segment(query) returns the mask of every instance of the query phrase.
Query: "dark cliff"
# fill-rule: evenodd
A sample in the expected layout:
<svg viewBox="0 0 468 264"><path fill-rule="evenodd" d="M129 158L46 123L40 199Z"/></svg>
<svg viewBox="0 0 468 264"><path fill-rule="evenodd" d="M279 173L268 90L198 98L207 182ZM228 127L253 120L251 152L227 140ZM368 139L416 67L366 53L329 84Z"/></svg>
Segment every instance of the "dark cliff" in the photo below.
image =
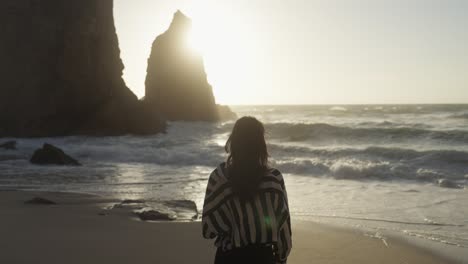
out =
<svg viewBox="0 0 468 264"><path fill-rule="evenodd" d="M147 111L137 98L126 86L122 78L123 67L113 17L113 0L86 0L74 1L52 0L45 1L35 0L2 0L0 6L0 136L55 136L77 134L117 135L126 133L143 134L159 132L164 129L164 125L153 112Z"/></svg>
<svg viewBox="0 0 468 264"><path fill-rule="evenodd" d="M222 116L220 116L211 87L207 80L202 56L191 51L186 44L187 33L191 30L192 21L181 12L177 11L169 28L166 32L157 37L153 43L151 52L148 62L147 75L145 83L146 87L145 99L145 104L159 113L164 117L169 120L206 121L214 121L218 120L222 117L232 114L226 107L222 108Z"/></svg>

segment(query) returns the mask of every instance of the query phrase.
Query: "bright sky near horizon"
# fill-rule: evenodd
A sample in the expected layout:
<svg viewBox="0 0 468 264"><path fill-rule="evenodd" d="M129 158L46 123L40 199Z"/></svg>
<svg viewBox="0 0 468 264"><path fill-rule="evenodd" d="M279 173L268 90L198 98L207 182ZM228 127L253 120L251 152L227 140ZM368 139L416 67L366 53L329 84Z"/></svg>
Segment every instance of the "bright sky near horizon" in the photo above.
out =
<svg viewBox="0 0 468 264"><path fill-rule="evenodd" d="M224 104L394 104L417 103L468 103L468 1L456 0L287 0L115 0L114 13L121 51L121 56L125 65L124 77L127 84L139 97L144 96L144 83L148 58L153 40L167 29L175 12L179 9L193 19L193 46L203 54L209 81L213 87L217 102Z"/></svg>

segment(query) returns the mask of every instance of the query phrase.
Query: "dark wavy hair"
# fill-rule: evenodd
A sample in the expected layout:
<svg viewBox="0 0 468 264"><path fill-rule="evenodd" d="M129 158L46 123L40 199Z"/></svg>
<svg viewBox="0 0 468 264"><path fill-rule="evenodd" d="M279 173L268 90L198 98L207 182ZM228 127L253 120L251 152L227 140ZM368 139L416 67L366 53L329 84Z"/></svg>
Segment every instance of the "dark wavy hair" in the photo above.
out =
<svg viewBox="0 0 468 264"><path fill-rule="evenodd" d="M227 141L225 147L226 152L229 153L226 164L229 177L234 193L238 195L242 199L247 199L255 195L262 178L265 174L268 168L268 153L264 135L265 131L263 124L254 117L245 116L237 120L233 128L232 132Z"/></svg>

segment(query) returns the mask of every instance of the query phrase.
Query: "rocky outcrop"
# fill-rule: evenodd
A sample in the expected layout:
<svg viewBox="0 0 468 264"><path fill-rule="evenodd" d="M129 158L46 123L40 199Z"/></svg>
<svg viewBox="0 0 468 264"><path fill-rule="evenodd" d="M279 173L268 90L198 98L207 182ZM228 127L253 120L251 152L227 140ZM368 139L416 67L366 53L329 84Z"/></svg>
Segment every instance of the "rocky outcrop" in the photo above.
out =
<svg viewBox="0 0 468 264"><path fill-rule="evenodd" d="M168 221L175 220L176 218L166 213L164 213L154 210L142 210L138 211L133 212L143 221Z"/></svg>
<svg viewBox="0 0 468 264"><path fill-rule="evenodd" d="M66 154L60 149L52 145L45 143L42 148L35 151L30 161L31 163L41 165L55 164L56 165L65 165L80 166L81 164L77 161Z"/></svg>
<svg viewBox="0 0 468 264"><path fill-rule="evenodd" d="M146 221L175 220L181 220L185 221L190 220L197 220L199 217L197 206L195 202L190 200L169 200L165 201L157 200L151 200L147 201L139 199L126 199L107 208L109 212L116 210L121 212L129 212L133 215L138 216L141 220Z"/></svg>
<svg viewBox="0 0 468 264"><path fill-rule="evenodd" d="M211 85L208 83L202 56L190 50L187 45L187 35L191 29L192 24L191 20L178 10L174 15L173 20L168 30L164 33L157 37L153 43L151 52L148 62L146 81L145 103L151 108L160 113L164 117L169 120L204 121L215 121L220 119L220 118Z"/></svg>
<svg viewBox="0 0 468 264"><path fill-rule="evenodd" d="M459 189L464 187L455 182L447 179L439 179L438 178L437 183L440 187L447 188Z"/></svg>
<svg viewBox="0 0 468 264"><path fill-rule="evenodd" d="M153 111L148 111L132 92L127 88L122 78L123 63L120 58L120 52L113 17L113 0L86 0L74 1L52 0L45 1L29 0L2 0L0 4L0 33L2 37L0 44L0 125L0 136L28 137L33 136L56 136L78 134L116 135L129 133L146 134L163 131L164 125Z"/></svg>

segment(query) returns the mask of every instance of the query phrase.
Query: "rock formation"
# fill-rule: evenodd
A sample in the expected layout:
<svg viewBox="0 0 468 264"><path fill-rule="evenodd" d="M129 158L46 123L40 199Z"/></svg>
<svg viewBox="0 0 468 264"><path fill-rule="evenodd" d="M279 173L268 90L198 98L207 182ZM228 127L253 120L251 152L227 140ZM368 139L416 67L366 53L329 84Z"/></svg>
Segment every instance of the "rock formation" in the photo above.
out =
<svg viewBox="0 0 468 264"><path fill-rule="evenodd" d="M169 221L176 220L176 217L169 215L170 214L160 212L156 210L138 210L134 212L142 221Z"/></svg>
<svg viewBox="0 0 468 264"><path fill-rule="evenodd" d="M173 20L168 30L164 33L157 37L153 43L151 52L148 62L147 74L145 83L146 87L145 102L149 107L160 113L165 118L169 120L208 121L215 121L220 118L211 85L208 83L202 56L190 50L187 44L187 38L192 25L191 20L178 10L174 15Z"/></svg>
<svg viewBox="0 0 468 264"><path fill-rule="evenodd" d="M114 135L131 133L144 134L159 132L164 129L164 125L152 111L147 111L145 107L126 86L122 78L123 69L113 17L113 0L86 0L74 1L52 0L45 1L31 0L2 0L0 4L0 125L0 136L28 137L33 136L56 136L78 134Z"/></svg>
<svg viewBox="0 0 468 264"><path fill-rule="evenodd" d="M45 143L42 148L35 151L30 161L31 163L41 165L47 165L51 164L60 165L81 166L81 164L77 161L63 152L62 150L52 145Z"/></svg>
<svg viewBox="0 0 468 264"><path fill-rule="evenodd" d="M454 181L453 181L446 179L439 179L438 178L437 183L440 187L446 188L450 188L457 189L464 188L462 187L464 186L460 185Z"/></svg>

